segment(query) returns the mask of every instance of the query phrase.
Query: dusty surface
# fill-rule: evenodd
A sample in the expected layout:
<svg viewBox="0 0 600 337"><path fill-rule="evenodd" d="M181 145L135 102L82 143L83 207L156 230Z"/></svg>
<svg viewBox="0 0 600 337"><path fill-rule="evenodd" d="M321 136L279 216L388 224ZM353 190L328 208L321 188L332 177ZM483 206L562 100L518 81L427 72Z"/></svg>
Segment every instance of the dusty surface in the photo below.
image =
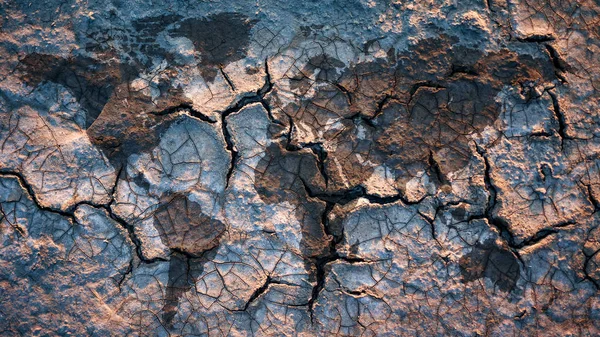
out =
<svg viewBox="0 0 600 337"><path fill-rule="evenodd" d="M152 1L16 1L1 1L0 40L0 336L599 336L600 328L600 3L591 0L385 1L230 1L226 2Z"/></svg>

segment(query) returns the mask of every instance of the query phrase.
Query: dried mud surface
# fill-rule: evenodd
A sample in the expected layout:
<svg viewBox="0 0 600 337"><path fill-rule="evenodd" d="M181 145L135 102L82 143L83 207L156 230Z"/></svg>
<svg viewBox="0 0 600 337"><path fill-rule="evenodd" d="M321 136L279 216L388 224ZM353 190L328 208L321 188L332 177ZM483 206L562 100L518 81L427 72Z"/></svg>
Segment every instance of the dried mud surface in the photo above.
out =
<svg viewBox="0 0 600 337"><path fill-rule="evenodd" d="M0 1L0 336L600 336L600 2L589 0L525 0L313 1L281 2L272 0L208 2L170 1Z"/></svg>

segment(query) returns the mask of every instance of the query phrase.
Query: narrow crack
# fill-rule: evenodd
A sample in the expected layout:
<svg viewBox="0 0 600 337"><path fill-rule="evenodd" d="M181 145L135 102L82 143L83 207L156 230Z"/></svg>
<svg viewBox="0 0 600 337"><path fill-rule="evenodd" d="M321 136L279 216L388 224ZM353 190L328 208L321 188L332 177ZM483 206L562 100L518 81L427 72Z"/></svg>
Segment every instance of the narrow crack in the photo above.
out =
<svg viewBox="0 0 600 337"><path fill-rule="evenodd" d="M373 128L377 128L373 120L383 113L383 109L386 103L394 97L394 96L390 94L386 94L377 104L375 111L372 116L365 116L362 112L358 112L348 117L345 117L345 119L354 121L358 119L362 120L364 123Z"/></svg>
<svg viewBox="0 0 600 337"><path fill-rule="evenodd" d="M291 143L293 136L294 126L295 128L294 123L292 116L286 115L288 117L288 121L289 127L286 136L285 136L287 140L286 145L286 149L293 149L294 147Z"/></svg>
<svg viewBox="0 0 600 337"><path fill-rule="evenodd" d="M409 92L409 99L406 105L410 105L413 99L415 94L420 88L424 88L441 89L446 88L445 86L435 83L431 81L426 81L422 82L418 82L412 85L412 86Z"/></svg>
<svg viewBox="0 0 600 337"><path fill-rule="evenodd" d="M153 263L159 261L166 261L168 260L161 257L157 257L150 259L146 258L143 254L142 249L142 243L135 232L134 226L114 213L109 205L101 205L99 206L89 205L96 208L100 208L104 209L112 220L116 222L124 228L128 233L130 239L135 247L136 254L141 261L148 264Z"/></svg>
<svg viewBox="0 0 600 337"><path fill-rule="evenodd" d="M433 219L429 218L428 216L424 214L420 211L416 211L422 219L427 222L430 226L431 233L432 237L436 242L439 246L442 246L437 237L437 233L435 227L435 220L437 216L437 209Z"/></svg>
<svg viewBox="0 0 600 337"><path fill-rule="evenodd" d="M325 202L325 208L321 215L321 222L324 232L330 239L328 252L324 255L312 259L316 269L316 283L313 287L310 298L307 304L311 320L314 323L314 306L325 285L326 277L326 268L329 263L338 260L343 260L350 263L363 262L368 262L361 258L348 257L340 255L337 250L337 246L342 239L336 240L336 236L332 232L329 226L329 216L336 204L345 204L361 197L365 198L373 203L385 204L404 199L399 195L386 198L367 194L365 188L360 185L348 190L344 191L329 193L315 193L303 178L299 178L308 196ZM295 151L306 147L311 148L317 157L319 162L319 171L327 183L328 179L323 163L327 155L321 144L306 144L301 147L293 147L288 143L288 150Z"/></svg>
<svg viewBox="0 0 600 337"><path fill-rule="evenodd" d="M116 172L115 181L110 191L107 191L109 196L110 196L110 202L108 203L112 203L114 200L114 194L115 194L118 187L118 184L120 179L124 172L125 166L124 164L121 164Z"/></svg>
<svg viewBox="0 0 600 337"><path fill-rule="evenodd" d="M383 197L375 195L370 194L366 194L366 190L365 193L362 197L366 199L371 203L379 204L384 205L392 203L399 201L406 205L418 205L427 197L425 196L416 201L412 201L408 200L405 196L399 193L395 195Z"/></svg>
<svg viewBox="0 0 600 337"><path fill-rule="evenodd" d="M187 112L190 116L194 117L202 121L213 124L217 122L196 109L195 110L192 104L188 103L183 103L176 106L173 106L160 111L154 111L149 113L159 116L163 116L168 115L179 112L179 111L183 111Z"/></svg>
<svg viewBox="0 0 600 337"><path fill-rule="evenodd" d="M328 154L324 147L322 143L317 143L315 144L309 144L308 146L313 152L317 157L317 161L319 170L324 179L326 188L328 188L327 187L329 183L329 177L327 173L325 161L327 160Z"/></svg>
<svg viewBox="0 0 600 337"><path fill-rule="evenodd" d="M558 127L557 132L561 140L561 149L563 149L565 139L571 139L566 133L567 124L559 104L558 98L556 94L553 90L547 90L547 91L551 98L553 106L553 111L556 119L558 123Z"/></svg>
<svg viewBox="0 0 600 337"><path fill-rule="evenodd" d="M97 204L86 201L79 202L69 207L66 211L42 205L38 199L32 187L20 172L14 171L0 170L0 176L17 178L19 183L27 192L36 207L43 211L59 215L68 219L74 224L77 222L74 212L79 206L86 205L97 209L101 209L105 210L110 218L127 230L130 239L135 247L136 254L141 261L145 263L151 263L166 259L158 258L148 259L143 256L141 242L134 231L133 225L128 224L126 221L115 214L110 207L112 201L107 204Z"/></svg>
<svg viewBox="0 0 600 337"><path fill-rule="evenodd" d="M424 197L416 201L410 201L400 193L392 196L383 197L367 193L365 188L361 185L356 186L347 190L332 192L316 192L312 190L308 184L303 178L299 178L309 197L318 199L325 202L343 205L361 198L367 199L370 203L384 205L394 203L401 200L406 205L415 205L420 203L426 198Z"/></svg>
<svg viewBox="0 0 600 337"><path fill-rule="evenodd" d="M41 204L41 203L37 198L32 186L28 184L24 176L20 172L16 171L11 171L2 169L0 172L0 177L9 177L16 178L21 186L21 187L25 189L36 207L43 211L53 213L70 219L74 223L76 222L73 213L68 211L64 211L60 209L56 209L52 207L48 207Z"/></svg>
<svg viewBox="0 0 600 337"><path fill-rule="evenodd" d="M226 177L226 188L228 188L230 183L230 179L235 169L239 156L239 155L227 126L227 120L228 116L241 110L250 104L259 103L264 107L269 107L267 110L269 117L273 122L278 123L271 114L271 110L267 102L264 100L264 96L268 94L273 88L273 83L271 82L271 78L268 67L268 60L265 60L265 82L263 86L251 95L244 96L231 106L221 113L221 130L226 144L226 148L231 154L231 162Z"/></svg>
<svg viewBox="0 0 600 337"><path fill-rule="evenodd" d="M517 37L516 40L521 42L530 43L540 43L551 42L556 40L556 37L554 36L550 33L546 34L534 34L527 36L523 38Z"/></svg>
<svg viewBox="0 0 600 337"><path fill-rule="evenodd" d="M545 44L545 47L549 54L552 63L555 70L555 74L558 79L563 83L568 83L564 75L566 73L570 71L570 67L563 59L555 48L549 44Z"/></svg>
<svg viewBox="0 0 600 337"><path fill-rule="evenodd" d="M366 188L360 184L349 189L332 192L317 192L311 189L310 185L301 177L298 177L309 197L318 199L327 203L339 204L344 205L360 198L366 199L371 203L383 205L393 203L400 201L406 205L413 205L420 204L425 198L425 196L416 201L410 201L405 196L400 193L390 196L386 196L384 197L372 194L368 194ZM319 171L326 183L328 182L328 176L323 161L327 158L327 154L320 143L312 143L305 146L318 153L318 165ZM297 151L303 147L294 147L288 143L286 150L289 151Z"/></svg>
<svg viewBox="0 0 600 337"><path fill-rule="evenodd" d="M434 154L432 150L429 151L428 163L440 184L443 185L448 185L450 184L448 180L442 172L439 164L435 159Z"/></svg>
<svg viewBox="0 0 600 337"><path fill-rule="evenodd" d="M515 244L511 245L512 248L517 249L522 249L522 248L534 245L540 242L550 236L553 235L557 234L559 231L555 229L542 229L534 234L533 236L525 240L518 244Z"/></svg>
<svg viewBox="0 0 600 337"><path fill-rule="evenodd" d="M117 288L121 291L122 286L125 281L127 277L127 276L131 274L133 270L133 259L130 259L129 263L127 268L120 278L117 283Z"/></svg>
<svg viewBox="0 0 600 337"><path fill-rule="evenodd" d="M231 89L231 90L235 92L236 90L235 86L229 77L225 72L222 65L219 65L219 68L220 72L224 78L228 85Z"/></svg>
<svg viewBox="0 0 600 337"><path fill-rule="evenodd" d="M298 145L292 145L289 141L286 146L286 150L290 152L294 152L299 151L303 149L310 149L315 155L317 160L317 164L319 171L323 178L325 182L326 187L328 186L329 178L326 170L326 166L325 162L328 156L328 154L324 147L322 143L319 142L315 143L305 143Z"/></svg>
<svg viewBox="0 0 600 337"><path fill-rule="evenodd" d="M316 269L316 283L312 290L310 299L307 304L312 323L314 320L314 305L325 285L326 273L325 269L327 264L335 260L339 255L336 247L337 243L334 236L329 227L329 215L336 204L332 202L326 202L326 205L321 216L321 221L325 234L330 238L328 255L318 257L313 261Z"/></svg>
<svg viewBox="0 0 600 337"><path fill-rule="evenodd" d="M486 4L487 8L491 13L495 13L496 12L493 8L493 1L495 0L486 0Z"/></svg>
<svg viewBox="0 0 600 337"><path fill-rule="evenodd" d="M311 320L311 322L314 322L314 305L324 287L325 283L325 268L328 262L328 256L317 259L315 262L316 272L316 283L312 290L310 298L307 305Z"/></svg>
<svg viewBox="0 0 600 337"><path fill-rule="evenodd" d="M270 73L267 58L264 65L265 69L265 83L261 89L259 89L258 94L261 97L260 102L263 107L267 112L269 118L271 122L278 125L283 126L282 122L278 120L273 116L272 109L269 103L264 97L269 94L273 89L274 85L272 81L272 78Z"/></svg>
<svg viewBox="0 0 600 337"><path fill-rule="evenodd" d="M461 65L453 64L451 66L450 72L447 76L447 77L451 77L461 75L475 76L479 76L479 73L472 67L465 66Z"/></svg>
<svg viewBox="0 0 600 337"><path fill-rule="evenodd" d="M476 220L486 220L500 230L501 236L509 247L518 255L518 251L526 247L534 245L540 242L551 235L558 234L559 232L557 228L561 228L573 225L576 222L569 221L559 224L553 226L549 228L545 228L541 229L534 234L530 237L524 240L517 244L513 236L507 237L501 234L506 230L502 229L506 224L498 226L498 223L494 224L490 222L489 218L485 215L479 214L475 214L469 217L463 221L466 222L470 222ZM497 222L500 219L496 219Z"/></svg>
<svg viewBox="0 0 600 337"><path fill-rule="evenodd" d="M308 308L311 319L311 322L314 322L314 306L320 294L324 288L326 279L326 269L327 265L333 262L340 260L350 263L358 263L371 262L360 258L353 258L340 255L337 251L335 247L335 243L332 239L332 244L330 247L330 252L326 255L314 259L314 262L316 270L316 283L312 290L311 296L307 304L306 304Z"/></svg>
<svg viewBox="0 0 600 337"><path fill-rule="evenodd" d="M26 232L24 228L20 227L22 226L17 223L14 223L14 224L10 221L1 204L0 205L0 223L4 218L6 221L13 230L18 234L20 238L24 238L26 236Z"/></svg>
<svg viewBox="0 0 600 337"><path fill-rule="evenodd" d="M491 177L491 166L487 157L485 150L481 148L478 144L475 143L476 147L476 150L483 160L484 168L484 181L485 187L488 192L488 201L486 206L485 213L486 217L493 217L493 211L496 205L497 191L496 187L493 185Z"/></svg>
<svg viewBox="0 0 600 337"><path fill-rule="evenodd" d="M290 283L274 279L269 275L261 287L257 288L251 295L244 305L243 309L232 310L230 311L237 312L243 312L247 311L251 304L253 303L260 297L268 291L269 287L273 284L290 285Z"/></svg>
<svg viewBox="0 0 600 337"><path fill-rule="evenodd" d="M265 82L262 88L260 88L257 94L259 95L261 99L263 99L265 95L266 95L271 92L273 88L273 84L269 69L268 63L268 59L265 59L264 65L265 69Z"/></svg>
<svg viewBox="0 0 600 337"><path fill-rule="evenodd" d="M522 311L515 315L514 316L515 319L520 319L524 317L527 312L527 310L522 310Z"/></svg>
<svg viewBox="0 0 600 337"><path fill-rule="evenodd" d="M552 225L553 228L561 228L568 227L574 225L575 225L578 223L574 220L569 220L565 221Z"/></svg>
<svg viewBox="0 0 600 337"><path fill-rule="evenodd" d="M590 202L594 207L594 213L598 212L600 209L600 200L597 199L594 195L591 184L584 184L583 182L579 182L586 188L587 192L588 198Z"/></svg>
<svg viewBox="0 0 600 337"><path fill-rule="evenodd" d="M383 99L380 100L377 104L376 110L371 118L369 118L369 121L371 121L377 117L382 113L383 113L383 109L385 106L394 96L390 95L391 94L386 94Z"/></svg>
<svg viewBox="0 0 600 337"><path fill-rule="evenodd" d="M528 137L532 138L541 137L552 137L553 134L549 132L542 130L538 131L535 131L528 135ZM519 138L518 136L514 136L512 137L508 137L511 138Z"/></svg>
<svg viewBox="0 0 600 337"><path fill-rule="evenodd" d="M593 284L596 289L600 291L600 282L589 275L588 270L588 265L590 262L594 257L594 256L600 252L600 249L588 255L584 251L585 260L583 265L584 279L589 281Z"/></svg>
<svg viewBox="0 0 600 337"><path fill-rule="evenodd" d="M553 34L550 33L546 34L535 34L522 38L517 37L516 40L520 42L527 43L534 43L541 44L544 46L548 53L554 69L555 69L555 75L561 83L566 84L568 82L564 74L570 70L568 65L560 55L558 52L550 43L556 40L556 38Z"/></svg>
<svg viewBox="0 0 600 337"><path fill-rule="evenodd" d="M337 82L334 82L333 85L341 91L343 92L346 97L348 104L351 105L353 104L353 100L351 92L346 88L342 85Z"/></svg>
<svg viewBox="0 0 600 337"><path fill-rule="evenodd" d="M512 252L525 267L525 264L519 252L520 249L533 245L552 235L558 234L558 230L553 228L545 228L540 230L529 238L517 244L514 235L510 230L508 224L503 220L494 216L493 212L496 205L498 192L491 179L491 167L485 151L475 142L477 152L482 158L484 162L484 178L486 189L489 194L487 206L483 215L473 215L466 220L467 222L478 219L485 219L493 226L499 230L500 234ZM552 226L558 228L568 226L575 223L572 221L568 221L563 224Z"/></svg>
<svg viewBox="0 0 600 337"><path fill-rule="evenodd" d="M243 309L242 310L242 311L246 311L251 304L253 302L268 290L269 286L273 281L270 276L267 276L267 278L264 284L253 292L251 296L245 304Z"/></svg>
<svg viewBox="0 0 600 337"><path fill-rule="evenodd" d="M228 114L223 114L221 118L221 127L223 136L226 143L226 149L230 152L231 156L231 161L227 172L226 179L226 184L225 188L227 189L230 183L231 177L235 169L239 156L239 154L235 147L232 137L228 129L227 118Z"/></svg>
<svg viewBox="0 0 600 337"><path fill-rule="evenodd" d="M483 217L493 226L497 228L500 233L500 235L507 243L511 248L515 248L515 240L514 235L510 230L508 225L505 221L494 216L494 208L496 207L498 191L492 181L491 174L491 166L485 150L480 147L479 144L475 143L477 153L480 155L483 160L484 168L484 179L485 187L489 195L485 211ZM476 216L471 219L473 220L478 217ZM521 257L516 253L519 258ZM513 250L514 253L517 250Z"/></svg>

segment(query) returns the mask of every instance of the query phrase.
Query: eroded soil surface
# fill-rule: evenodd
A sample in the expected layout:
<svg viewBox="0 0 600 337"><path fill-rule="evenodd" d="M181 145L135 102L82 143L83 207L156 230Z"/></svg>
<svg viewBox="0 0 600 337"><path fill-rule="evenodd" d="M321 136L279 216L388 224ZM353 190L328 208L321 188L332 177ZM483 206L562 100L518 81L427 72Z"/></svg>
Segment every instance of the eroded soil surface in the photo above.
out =
<svg viewBox="0 0 600 337"><path fill-rule="evenodd" d="M373 1L369 0L192 2L188 1L0 1L0 336L600 336L600 2L591 0L465 0Z"/></svg>

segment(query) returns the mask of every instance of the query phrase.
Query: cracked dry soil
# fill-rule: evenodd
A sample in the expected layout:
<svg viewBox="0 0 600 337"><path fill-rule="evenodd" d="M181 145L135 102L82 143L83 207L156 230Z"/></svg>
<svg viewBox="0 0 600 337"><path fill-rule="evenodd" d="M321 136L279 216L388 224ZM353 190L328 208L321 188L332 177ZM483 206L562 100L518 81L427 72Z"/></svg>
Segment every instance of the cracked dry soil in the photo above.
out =
<svg viewBox="0 0 600 337"><path fill-rule="evenodd" d="M1 336L600 336L600 6L596 0L343 1L333 0L284 3L270 0L209 2L93 1L7 1L0 2L0 334Z"/></svg>

